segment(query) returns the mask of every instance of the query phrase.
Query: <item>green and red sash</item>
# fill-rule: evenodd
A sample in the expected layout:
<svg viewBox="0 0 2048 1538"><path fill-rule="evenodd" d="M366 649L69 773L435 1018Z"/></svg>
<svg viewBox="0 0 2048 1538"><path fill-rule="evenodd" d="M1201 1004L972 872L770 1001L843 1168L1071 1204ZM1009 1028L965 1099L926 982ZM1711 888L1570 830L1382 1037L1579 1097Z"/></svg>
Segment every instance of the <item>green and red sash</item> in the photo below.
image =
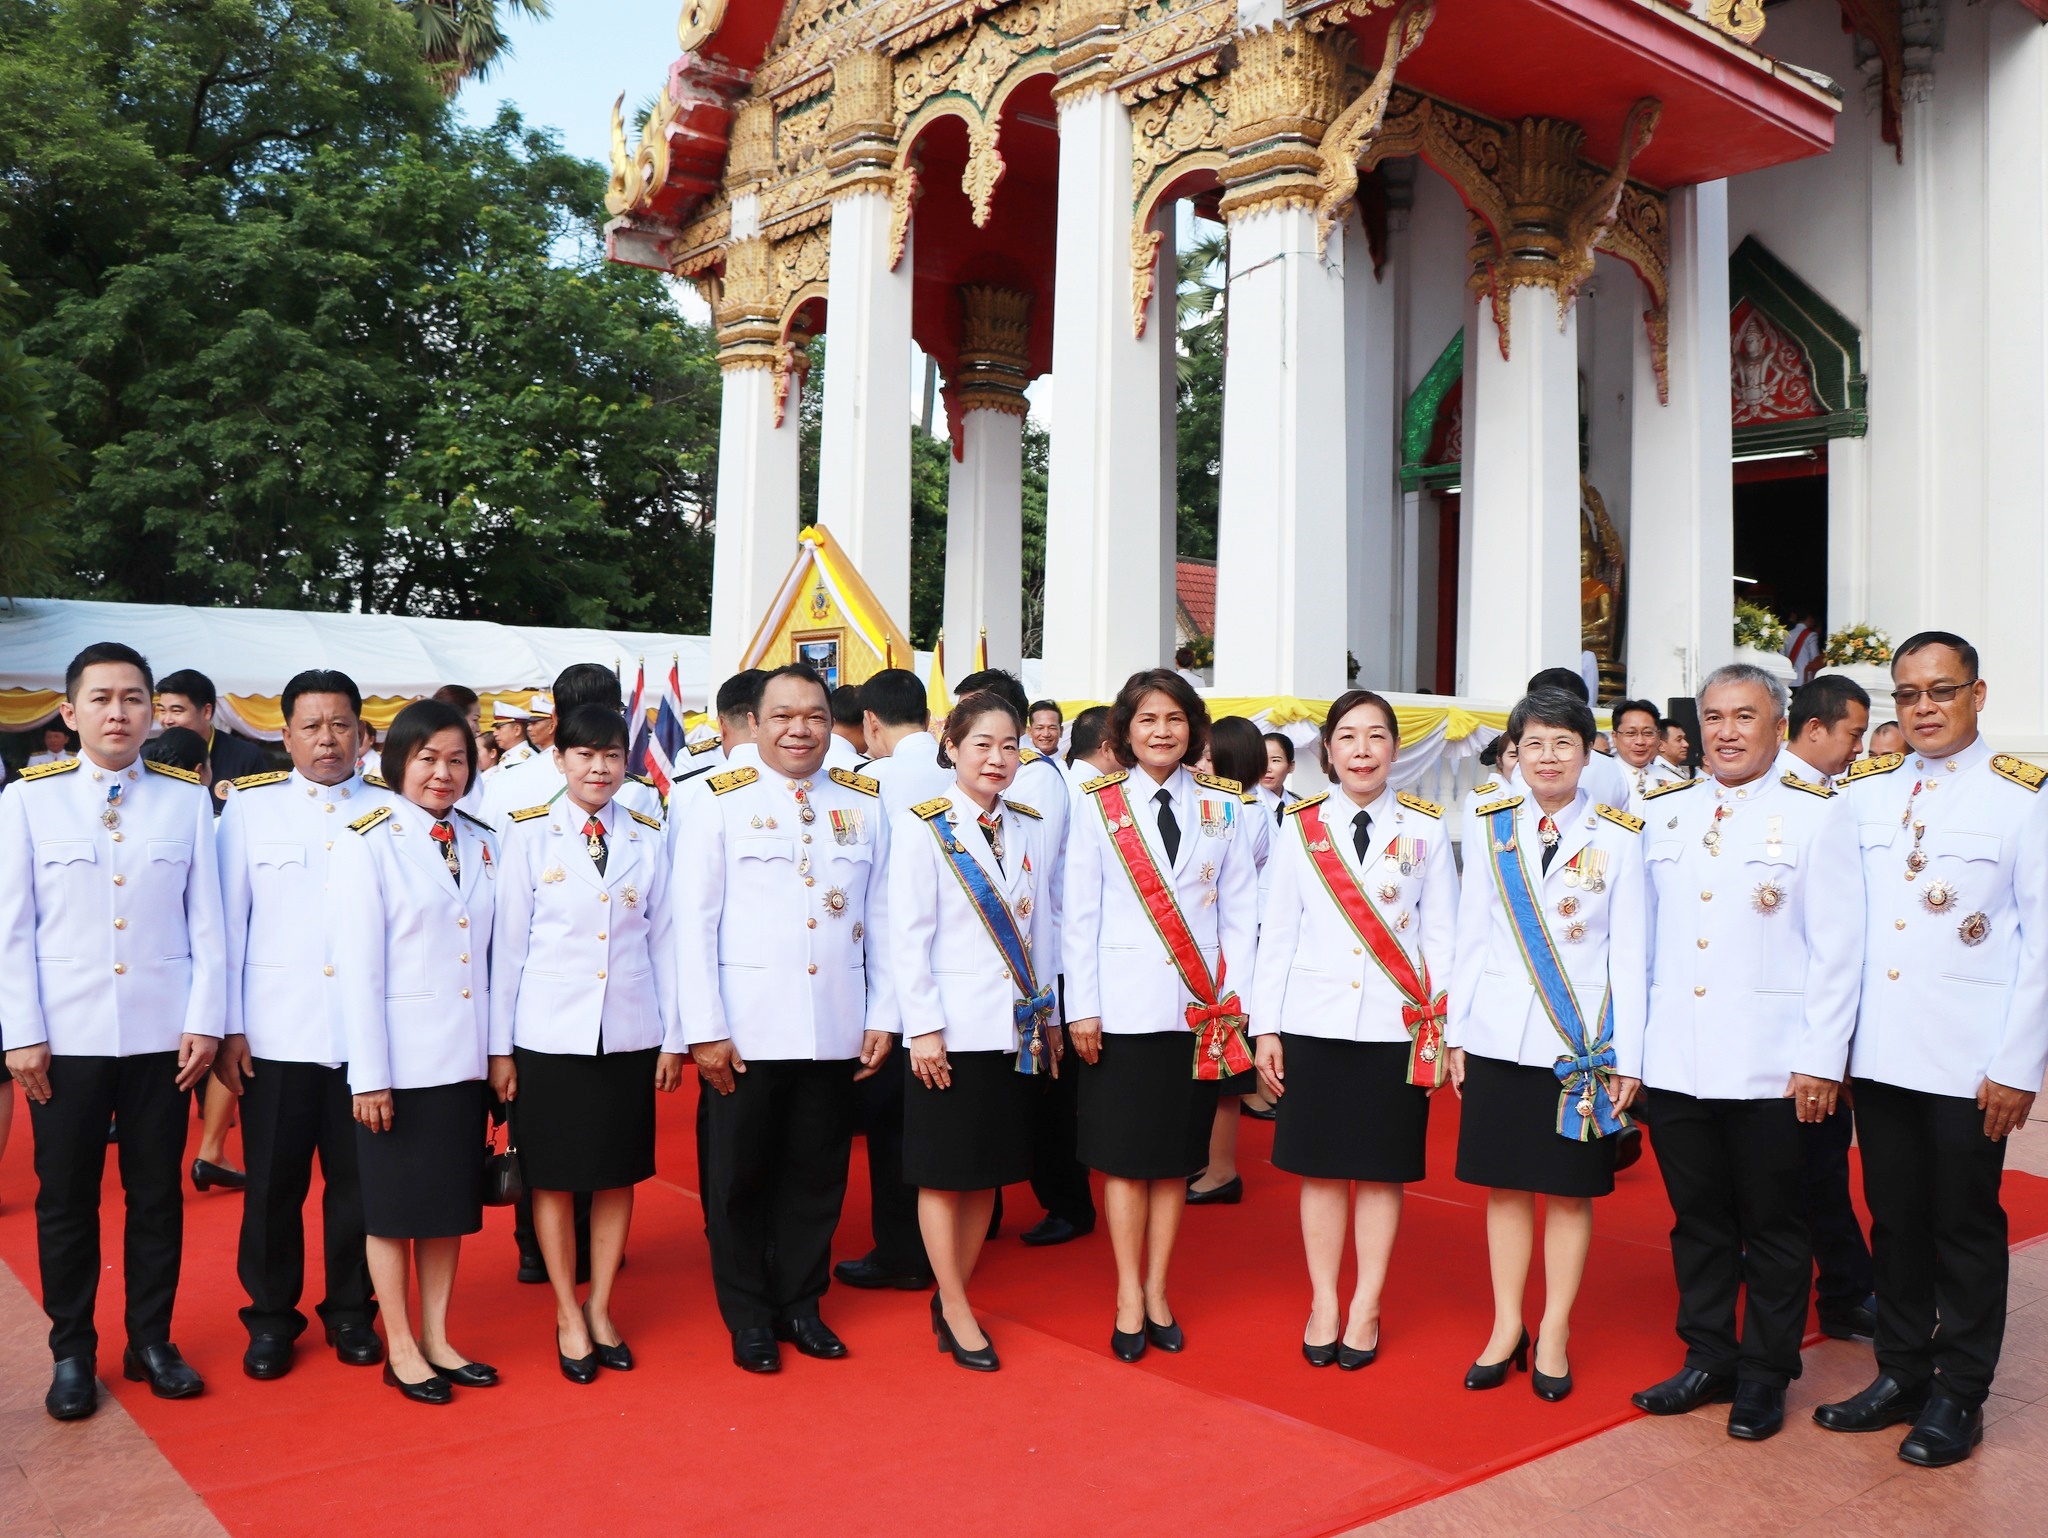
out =
<svg viewBox="0 0 2048 1538"><path fill-rule="evenodd" d="M1383 974L1403 996L1402 1018L1411 1038L1406 1082L1429 1090L1441 1086L1446 1069L1443 1034L1447 1011L1447 994L1433 990L1425 959L1420 972L1359 884L1356 874L1333 847L1318 805L1311 804L1294 815L1306 850L1325 888Z"/></svg>
<svg viewBox="0 0 2048 1538"><path fill-rule="evenodd" d="M1096 802L1127 877L1187 988L1197 1001L1186 1008L1187 1023L1197 1036L1192 1076L1209 1082L1249 1071L1254 1063L1243 1031L1248 1019L1236 992L1224 989L1226 962L1220 954L1217 974L1213 980L1170 883L1161 873L1142 834L1136 828L1119 778L1094 792Z"/></svg>

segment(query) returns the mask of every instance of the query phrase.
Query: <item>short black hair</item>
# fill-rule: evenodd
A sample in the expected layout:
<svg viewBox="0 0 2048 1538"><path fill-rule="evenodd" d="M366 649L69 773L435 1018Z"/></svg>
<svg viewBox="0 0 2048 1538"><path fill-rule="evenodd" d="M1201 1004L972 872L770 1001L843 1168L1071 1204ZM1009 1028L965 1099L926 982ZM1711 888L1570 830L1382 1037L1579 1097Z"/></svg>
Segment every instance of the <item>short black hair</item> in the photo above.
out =
<svg viewBox="0 0 2048 1538"><path fill-rule="evenodd" d="M1578 735L1589 751L1599 731L1592 710L1583 696L1583 680L1580 680L1580 693L1574 694L1561 689L1537 689L1524 696L1511 710L1507 730L1508 739L1518 745L1529 726L1537 725L1569 730Z"/></svg>
<svg viewBox="0 0 2048 1538"><path fill-rule="evenodd" d="M1187 646L1179 646L1174 653L1174 662L1176 667L1192 668L1195 659L1193 649Z"/></svg>
<svg viewBox="0 0 2048 1538"><path fill-rule="evenodd" d="M189 699L195 708L206 709L217 705L216 687L210 678L194 669L180 669L157 681L154 693L176 695Z"/></svg>
<svg viewBox="0 0 2048 1538"><path fill-rule="evenodd" d="M1937 646L1946 647L1956 652L1972 683L1981 676L1979 653L1975 647L1958 635L1949 632L1929 630L1914 634L1895 649L1891 663L1894 673L1899 662L1919 650Z"/></svg>
<svg viewBox="0 0 2048 1538"><path fill-rule="evenodd" d="M65 698L75 701L78 683L85 670L94 665L119 664L133 666L141 672L146 692L155 692L152 672L147 661L139 652L123 643L109 641L92 644L80 651L68 664L65 677Z"/></svg>
<svg viewBox="0 0 2048 1538"><path fill-rule="evenodd" d="M1049 699L1041 699L1030 703L1026 719L1043 711L1051 711L1061 716L1064 723L1064 718L1062 708L1056 701Z"/></svg>
<svg viewBox="0 0 2048 1538"><path fill-rule="evenodd" d="M776 679L785 678L797 679L817 688L826 703L829 714L830 691L819 671L804 662L788 664L766 672L762 677L760 690L755 695L750 713L757 715L767 687Z"/></svg>
<svg viewBox="0 0 2048 1538"><path fill-rule="evenodd" d="M1871 703L1868 693L1850 677L1842 674L1821 674L1794 691L1787 715L1787 737L1797 740L1808 721L1818 721L1826 729L1832 728L1848 715L1851 705L1861 705L1867 709Z"/></svg>
<svg viewBox="0 0 2048 1538"><path fill-rule="evenodd" d="M888 668L872 674L861 686L861 697L864 709L874 714L882 725L890 727L914 726L925 727L929 725L928 697L926 687L913 672L899 668Z"/></svg>
<svg viewBox="0 0 2048 1538"><path fill-rule="evenodd" d="M293 676L285 685L281 695L281 710L284 721L289 724L299 697L310 694L330 694L344 696L349 702L352 714L359 718L362 714L362 701L359 688L349 676L339 671L315 669L303 671Z"/></svg>
<svg viewBox="0 0 2048 1538"><path fill-rule="evenodd" d="M1653 725L1661 731L1663 717L1656 705L1648 700L1636 699L1622 699L1611 708L1610 718L1613 726L1617 729L1625 715L1632 713L1643 713L1649 716Z"/></svg>
<svg viewBox="0 0 2048 1538"><path fill-rule="evenodd" d="M583 705L604 706L615 712L623 712L624 703L618 676L610 669L596 663L576 663L566 668L555 678L551 691L557 721Z"/></svg>
<svg viewBox="0 0 2048 1538"><path fill-rule="evenodd" d="M1086 708L1077 714L1070 726L1066 761L1070 767L1076 759L1098 752L1103 741L1110 711L1108 706L1097 705Z"/></svg>
<svg viewBox="0 0 2048 1538"><path fill-rule="evenodd" d="M480 697L476 692L461 684L446 684L435 690L431 697L465 712L471 707L480 705Z"/></svg>
<svg viewBox="0 0 2048 1538"><path fill-rule="evenodd" d="M468 770L465 793L474 787L478 772L477 747L464 714L453 706L438 700L416 700L399 712L386 734L380 764L380 773L396 793L402 794L407 766L432 737L445 730L454 729L462 734L468 752Z"/></svg>
<svg viewBox="0 0 2048 1538"><path fill-rule="evenodd" d="M1228 716L1216 720L1211 724L1209 741L1213 773L1221 777L1236 781L1248 790L1263 778L1267 768L1263 735L1251 721L1241 716Z"/></svg>
<svg viewBox="0 0 2048 1538"><path fill-rule="evenodd" d="M767 675L763 669L751 668L735 673L721 684L715 697L715 714L721 718L751 715L758 704Z"/></svg>
<svg viewBox="0 0 2048 1538"><path fill-rule="evenodd" d="M627 727L622 715L600 704L586 703L577 706L560 717L553 745L559 751L577 748L598 750L615 747L624 750L628 745Z"/></svg>
<svg viewBox="0 0 2048 1538"><path fill-rule="evenodd" d="M1106 736L1117 761L1126 768L1134 767L1138 759L1128 740L1135 715L1143 700L1152 693L1164 693L1184 712L1189 724L1189 741L1181 763L1192 766L1200 757L1207 743L1209 719L1204 702L1182 675L1170 669L1146 669L1127 678L1111 708Z"/></svg>
<svg viewBox="0 0 2048 1538"><path fill-rule="evenodd" d="M1269 731L1263 734L1264 743L1279 745L1287 762L1291 767L1296 761L1296 750L1293 741L1286 733L1279 731Z"/></svg>
<svg viewBox="0 0 2048 1538"><path fill-rule="evenodd" d="M142 756L147 761L196 773L208 764L208 747L206 741L189 728L174 727L167 729L146 745Z"/></svg>
<svg viewBox="0 0 2048 1538"><path fill-rule="evenodd" d="M956 693L960 698L972 693L988 692L996 694L1005 700L1021 722L1028 719L1028 696L1021 681L1016 675L1005 670L990 668L970 674L956 685Z"/></svg>
<svg viewBox="0 0 2048 1538"><path fill-rule="evenodd" d="M1548 690L1560 690L1574 695L1581 701L1590 704L1590 696L1584 678L1572 668L1553 667L1541 670L1528 681L1525 693L1532 695ZM1562 723L1546 721L1542 724L1557 725Z"/></svg>
<svg viewBox="0 0 2048 1538"><path fill-rule="evenodd" d="M861 688L847 683L831 691L830 702L834 726L860 727L864 720L864 708Z"/></svg>

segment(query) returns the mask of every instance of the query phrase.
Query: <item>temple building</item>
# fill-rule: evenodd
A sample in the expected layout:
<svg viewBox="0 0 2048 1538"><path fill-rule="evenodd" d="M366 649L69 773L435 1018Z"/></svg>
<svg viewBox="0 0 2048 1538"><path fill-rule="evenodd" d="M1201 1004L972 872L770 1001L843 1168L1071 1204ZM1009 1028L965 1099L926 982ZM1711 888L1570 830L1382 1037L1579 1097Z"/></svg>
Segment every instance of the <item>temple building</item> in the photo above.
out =
<svg viewBox="0 0 2048 1538"><path fill-rule="evenodd" d="M1535 669L1596 654L1605 694L1678 697L1731 654L1738 593L1821 627L1957 628L1983 647L1991 730L2013 748L2048 748L2048 284L2048 0L1152 0L689 0L677 58L635 144L615 114L609 255L696 281L714 310L723 376L710 671L738 665L786 580L799 527L798 406L815 340L825 336L818 518L889 616L909 613L912 342L942 370L952 452L944 606L949 635L985 634L993 663L1020 662L1022 431L1030 384L1050 427L1042 689L1064 700L1104 699L1131 670L1168 660L1176 642L1174 246L1182 202L1226 227L1228 307L1214 631L1216 692L1326 700L1358 683L1505 703Z"/></svg>

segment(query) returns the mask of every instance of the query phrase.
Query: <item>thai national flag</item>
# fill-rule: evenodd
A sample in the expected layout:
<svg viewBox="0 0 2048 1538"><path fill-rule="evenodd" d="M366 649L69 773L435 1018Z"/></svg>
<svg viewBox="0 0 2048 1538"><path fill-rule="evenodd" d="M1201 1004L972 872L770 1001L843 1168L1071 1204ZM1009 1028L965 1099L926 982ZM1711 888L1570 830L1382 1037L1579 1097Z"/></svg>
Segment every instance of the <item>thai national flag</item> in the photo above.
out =
<svg viewBox="0 0 2048 1538"><path fill-rule="evenodd" d="M630 773L645 774L649 726L644 706L645 694L645 667L643 658L640 662L627 712L629 734L627 766Z"/></svg>
<svg viewBox="0 0 2048 1538"><path fill-rule="evenodd" d="M647 749L647 771L665 800L677 772L676 766L686 754L684 718L685 713L681 703L678 664L674 661L663 686Z"/></svg>

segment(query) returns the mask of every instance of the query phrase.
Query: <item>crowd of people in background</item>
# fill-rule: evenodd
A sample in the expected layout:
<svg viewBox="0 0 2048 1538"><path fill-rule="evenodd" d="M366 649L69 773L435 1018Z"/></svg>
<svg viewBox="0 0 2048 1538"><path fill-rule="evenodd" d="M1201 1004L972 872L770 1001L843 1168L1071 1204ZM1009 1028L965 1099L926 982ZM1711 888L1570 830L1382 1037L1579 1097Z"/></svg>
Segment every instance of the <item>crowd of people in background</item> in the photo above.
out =
<svg viewBox="0 0 2048 1538"><path fill-rule="evenodd" d="M1705 679L1689 720L1622 699L1602 732L1576 669L1539 672L1482 755L1488 777L1453 807L1412 793L1393 704L1356 688L1331 703L1313 746L1327 789L1296 793L1297 740L1208 710L1183 656L1071 717L1000 669L965 677L944 720L905 669L835 688L802 664L730 677L663 791L636 770L618 677L595 663L569 667L544 691L491 705L455 683L399 711L379 744L350 677L305 671L283 685L279 754L218 729L214 685L108 641L78 655L42 751L0 802L0 1041L33 1123L39 1256L58 1420L95 1411L101 1174L112 1141L124 1190L125 1375L172 1399L204 1389L169 1334L182 1254L182 1185L240 1192L246 1374L285 1377L307 1329L305 1207L320 1167L324 1344L425 1405L501 1381L457 1344L455 1275L487 1202L515 1204L519 1279L548 1286L560 1372L578 1385L637 1365L612 1304L639 1184L656 1172L656 1098L699 1080L696 1150L715 1300L741 1370L848 1354L820 1310L830 1283L927 1293L938 1350L971 1371L1001 1366L970 1290L1006 1188L1028 1181L1043 1214L1020 1237L1043 1248L1107 1228L1115 1275L1109 1349L1123 1361L1191 1348L1169 1282L1186 1206L1241 1203L1240 1117L1274 1121L1272 1164L1297 1178L1309 1297L1300 1354L1311 1368L1371 1366L1407 1188L1426 1176L1429 1113L1447 1091L1461 1102L1456 1177L1483 1191L1494 1305L1464 1387L1491 1391L1522 1371L1542 1400L1571 1394L1570 1340L1597 1207L1652 1136L1669 1205L1683 1367L1633 1400L1654 1415L1729 1401L1728 1433L1760 1441L1781 1428L1817 1264L1822 1328L1875 1341L1874 1381L1814 1417L1842 1432L1911 1423L1900 1456L1927 1466L1961 1461L1979 1441L2005 1313L2004 1150L2048 1068L2048 806L2041 770L1984 744L1977 653L1959 636L1929 631L1896 652L1897 745L1864 754L1871 699L1837 674L1788 694L1768 671L1732 664ZM832 1266L854 1134L866 1137L873 1244ZM1859 1122L1874 1251L1850 1205L1848 1147ZM1545 1302L1532 1335L1524 1298L1540 1232ZM204 1122L197 1159L183 1166L193 1099Z"/></svg>

